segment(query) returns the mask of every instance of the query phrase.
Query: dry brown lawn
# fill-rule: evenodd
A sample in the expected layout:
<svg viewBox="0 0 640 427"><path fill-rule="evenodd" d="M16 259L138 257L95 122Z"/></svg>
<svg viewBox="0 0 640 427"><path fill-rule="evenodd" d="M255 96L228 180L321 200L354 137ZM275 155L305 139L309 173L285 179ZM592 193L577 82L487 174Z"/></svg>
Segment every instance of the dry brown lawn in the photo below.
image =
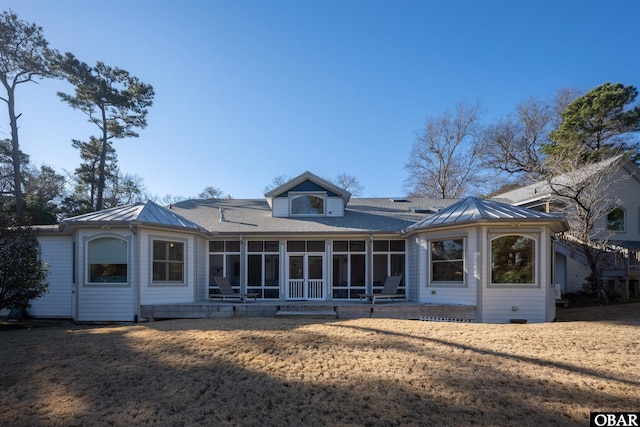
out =
<svg viewBox="0 0 640 427"><path fill-rule="evenodd" d="M82 326L65 323L22 329L0 331L0 426L171 425L271 426L522 425L588 425L590 411L640 411L640 303L617 306L562 310L557 323L517 325L464 324L378 319L324 321L293 319L240 318L166 321L134 325Z"/></svg>

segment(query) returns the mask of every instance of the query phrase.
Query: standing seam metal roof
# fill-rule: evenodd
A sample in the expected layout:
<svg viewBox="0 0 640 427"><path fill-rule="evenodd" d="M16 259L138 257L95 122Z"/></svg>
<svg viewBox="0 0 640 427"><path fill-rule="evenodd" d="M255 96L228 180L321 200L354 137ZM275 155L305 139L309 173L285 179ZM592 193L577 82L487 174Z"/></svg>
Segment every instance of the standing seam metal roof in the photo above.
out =
<svg viewBox="0 0 640 427"><path fill-rule="evenodd" d="M64 220L62 224L102 223L105 222L130 222L135 221L139 222L179 227L203 231L207 231L196 223L187 219L180 215L151 201L147 201L125 206L117 207L95 212L89 213Z"/></svg>
<svg viewBox="0 0 640 427"><path fill-rule="evenodd" d="M559 222L563 222L564 218L558 215L546 213L510 205L490 200L481 199L473 197L468 197L446 208L434 215L410 226L408 230L414 230L446 225L459 224L488 220L545 220Z"/></svg>

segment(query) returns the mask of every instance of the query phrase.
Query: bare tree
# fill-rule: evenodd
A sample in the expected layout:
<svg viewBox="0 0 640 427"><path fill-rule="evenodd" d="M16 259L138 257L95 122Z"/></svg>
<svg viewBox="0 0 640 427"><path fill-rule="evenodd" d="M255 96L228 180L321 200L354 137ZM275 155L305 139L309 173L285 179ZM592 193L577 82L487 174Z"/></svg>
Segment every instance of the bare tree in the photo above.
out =
<svg viewBox="0 0 640 427"><path fill-rule="evenodd" d="M198 196L198 198L205 199L220 199L224 197L224 192L219 188L211 186L208 186L204 188L204 189Z"/></svg>
<svg viewBox="0 0 640 427"><path fill-rule="evenodd" d="M582 95L582 93L579 89L575 88L563 88L556 91L552 108L553 112L553 119L552 123L553 129L557 129L560 125L562 121L562 114L571 103L576 99Z"/></svg>
<svg viewBox="0 0 640 427"><path fill-rule="evenodd" d="M104 202L105 208L127 205L139 202L144 199L145 187L143 178L137 174L122 173L119 168L115 167L106 183Z"/></svg>
<svg viewBox="0 0 640 427"><path fill-rule="evenodd" d="M518 174L531 175L532 178L536 178L544 172L544 156L542 152L542 144L547 143L553 117L552 107L534 98L518 105L514 114L510 115L487 127L484 136L483 160L485 167L494 168L511 175Z"/></svg>
<svg viewBox="0 0 640 427"><path fill-rule="evenodd" d="M275 177L274 178L271 183L264 188L263 193L267 193L273 189L289 181L291 178L286 175L279 175Z"/></svg>
<svg viewBox="0 0 640 427"><path fill-rule="evenodd" d="M337 186L351 193L352 196L359 197L363 194L364 188L356 177L344 173L338 175L335 179L329 181Z"/></svg>
<svg viewBox="0 0 640 427"><path fill-rule="evenodd" d="M628 175L618 177L615 172L626 159L621 156L611 158L605 161L585 166L581 161L581 156L576 156L570 161L558 158L553 162L548 162L549 169L553 174L546 179L551 195L551 202L561 210L566 216L570 226L572 240L578 244L591 271L588 281L604 300L609 299L601 278L603 250L607 245L612 232L607 229L606 222L607 215L612 208L619 204L615 190Z"/></svg>
<svg viewBox="0 0 640 427"><path fill-rule="evenodd" d="M473 104L459 103L454 112L448 111L438 117L431 117L426 120L425 127L417 136L411 151L410 159L406 166L409 176L405 183L406 190L412 195L439 198L455 198L460 197L479 187L484 181L480 172L481 156L481 144L479 120L480 104L477 102Z"/></svg>
<svg viewBox="0 0 640 427"><path fill-rule="evenodd" d="M177 195L166 194L166 195L161 198L160 197L160 202L165 205L168 206L190 199L190 197Z"/></svg>

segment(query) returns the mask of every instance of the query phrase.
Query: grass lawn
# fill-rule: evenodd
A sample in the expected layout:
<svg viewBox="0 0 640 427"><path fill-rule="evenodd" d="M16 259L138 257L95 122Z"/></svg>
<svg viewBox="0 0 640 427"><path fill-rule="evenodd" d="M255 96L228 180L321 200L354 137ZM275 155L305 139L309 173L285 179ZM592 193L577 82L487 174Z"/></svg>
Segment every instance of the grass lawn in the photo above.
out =
<svg viewBox="0 0 640 427"><path fill-rule="evenodd" d="M590 411L640 411L640 304L635 304L558 310L558 322L543 324L465 324L379 319L337 320L329 321L264 318L239 318L165 321L131 325L83 326L66 323L34 324L31 329L0 329L0 425L22 426L157 425L276 426L519 425L588 425Z"/></svg>

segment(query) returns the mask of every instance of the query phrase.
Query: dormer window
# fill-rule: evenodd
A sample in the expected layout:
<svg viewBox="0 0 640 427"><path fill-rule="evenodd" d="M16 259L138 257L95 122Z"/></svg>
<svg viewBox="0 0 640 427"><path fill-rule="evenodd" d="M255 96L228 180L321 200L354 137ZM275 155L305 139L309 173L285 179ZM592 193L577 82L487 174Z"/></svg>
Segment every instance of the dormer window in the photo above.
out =
<svg viewBox="0 0 640 427"><path fill-rule="evenodd" d="M291 195L290 201L291 215L325 215L325 197L318 195L311 195L308 194L304 195L297 195L295 196Z"/></svg>
<svg viewBox="0 0 640 427"><path fill-rule="evenodd" d="M272 216L281 218L290 217L342 217L345 213L345 208L351 196L349 192L309 172L305 172L299 176L265 193L266 198L272 211Z"/></svg>

